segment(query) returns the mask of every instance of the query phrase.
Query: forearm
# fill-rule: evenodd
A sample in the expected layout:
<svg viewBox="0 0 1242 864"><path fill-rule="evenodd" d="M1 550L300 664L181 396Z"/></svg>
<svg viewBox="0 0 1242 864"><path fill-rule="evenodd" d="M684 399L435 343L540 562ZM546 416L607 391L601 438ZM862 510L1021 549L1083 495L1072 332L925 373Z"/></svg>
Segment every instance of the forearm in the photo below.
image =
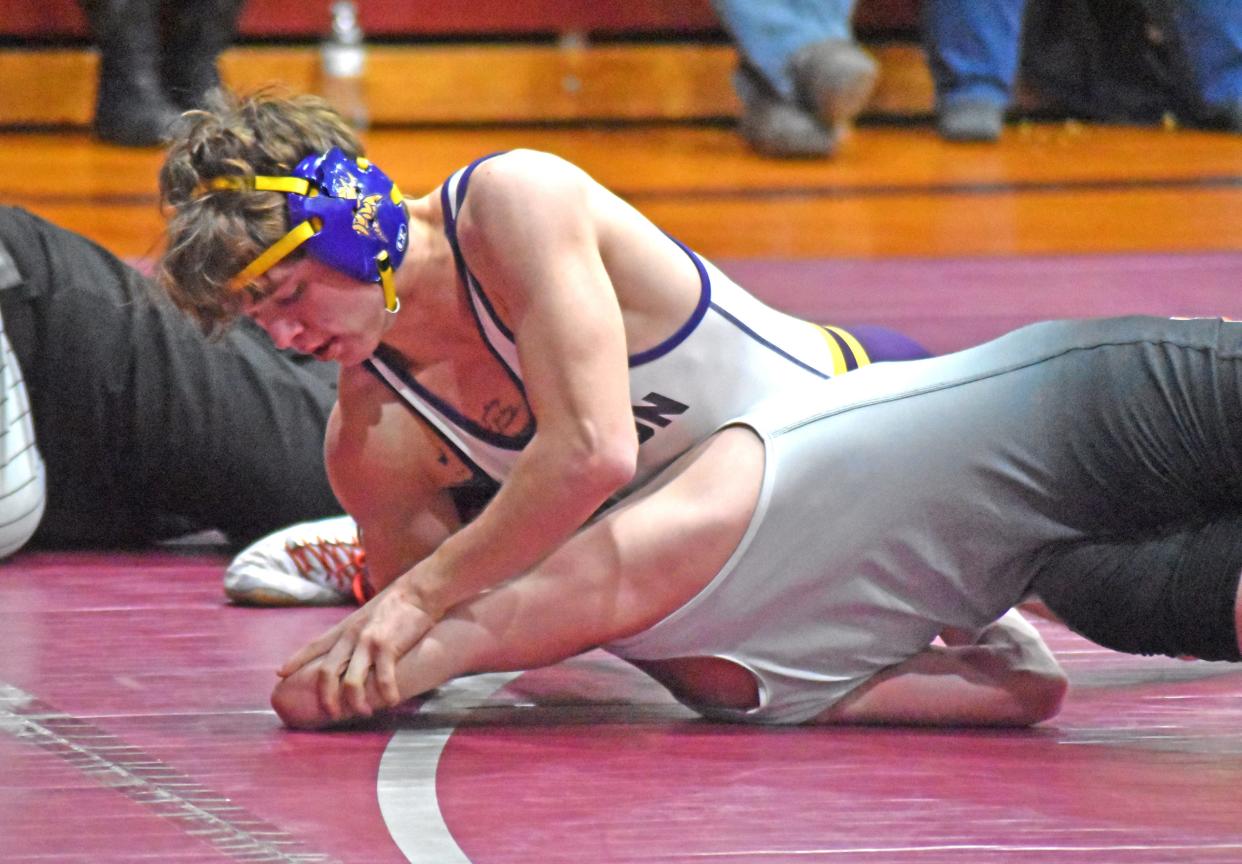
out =
<svg viewBox="0 0 1242 864"><path fill-rule="evenodd" d="M643 615L643 610L618 601L617 571L598 561L599 543L609 543L605 531L596 531L597 537L586 536L538 569L456 607L395 664L399 699L405 701L460 676L485 672L519 670L552 664L588 649L633 626L630 616ZM321 657L280 682L271 700L285 724L297 728L318 728L335 722L319 701L319 676L326 674ZM382 704L373 678L366 682L366 697L369 704Z"/></svg>
<svg viewBox="0 0 1242 864"><path fill-rule="evenodd" d="M559 453L555 442L535 440L528 445L504 484L476 519L445 540L434 552L402 576L402 588L436 620L458 604L534 567L569 539L628 478L628 474L589 458Z"/></svg>

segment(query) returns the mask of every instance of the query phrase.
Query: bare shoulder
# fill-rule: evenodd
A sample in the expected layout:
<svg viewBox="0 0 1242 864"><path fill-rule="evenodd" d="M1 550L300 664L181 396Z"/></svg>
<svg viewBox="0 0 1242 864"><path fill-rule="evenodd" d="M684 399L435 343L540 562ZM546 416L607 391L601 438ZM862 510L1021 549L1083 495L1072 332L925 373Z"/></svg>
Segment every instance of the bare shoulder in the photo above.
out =
<svg viewBox="0 0 1242 864"><path fill-rule="evenodd" d="M481 163L471 177L468 194L458 217L458 239L466 249L486 247L492 239L510 242L515 233L525 234L581 217L592 190L601 188L586 172L569 162L550 153L522 149L508 152Z"/></svg>
<svg viewBox="0 0 1242 864"><path fill-rule="evenodd" d="M476 197L486 200L514 192L532 193L549 186L555 189L573 185L594 182L585 171L562 157L543 151L528 149L515 149L498 155L479 164L471 178L468 202Z"/></svg>

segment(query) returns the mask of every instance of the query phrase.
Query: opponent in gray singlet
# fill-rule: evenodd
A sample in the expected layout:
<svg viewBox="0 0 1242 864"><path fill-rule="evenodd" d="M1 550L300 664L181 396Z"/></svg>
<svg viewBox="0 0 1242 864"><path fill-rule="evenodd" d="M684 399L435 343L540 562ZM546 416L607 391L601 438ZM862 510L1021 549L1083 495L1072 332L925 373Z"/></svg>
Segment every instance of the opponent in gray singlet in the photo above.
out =
<svg viewBox="0 0 1242 864"><path fill-rule="evenodd" d="M776 397L738 420L764 440L766 460L758 508L737 550L711 583L686 605L643 633L605 647L620 656L637 660L697 656L723 657L751 670L759 684L759 705L750 712L694 706L711 717L792 724L812 719L877 672L919 653L946 627L978 629L995 620L1021 599L1040 572L1078 561L1067 556L1102 538L1111 550L1133 540L1140 551L1218 518L1231 526L1242 505L1242 324L1149 319L1036 324L974 349L942 357L897 364L877 364L801 392ZM1213 565L1232 578L1222 625L1229 640L1238 561L1201 562L1189 578L1210 577ZM1071 572L1070 579L1100 577L1088 568ZM1140 559L1120 558L1119 578ZM1108 586L1120 594L1129 586L1117 581Z"/></svg>

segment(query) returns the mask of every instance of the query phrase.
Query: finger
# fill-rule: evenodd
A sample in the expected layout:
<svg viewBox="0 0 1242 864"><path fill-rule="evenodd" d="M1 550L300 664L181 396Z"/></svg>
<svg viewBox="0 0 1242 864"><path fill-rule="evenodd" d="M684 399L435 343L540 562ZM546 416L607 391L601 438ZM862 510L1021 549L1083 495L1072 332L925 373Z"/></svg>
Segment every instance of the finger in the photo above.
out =
<svg viewBox="0 0 1242 864"><path fill-rule="evenodd" d="M371 652L367 640L361 640L355 648L342 678L341 683L345 702L357 716L370 717L373 711L366 698L365 686L372 664Z"/></svg>
<svg viewBox="0 0 1242 864"><path fill-rule="evenodd" d="M341 677L352 655L353 643L349 640L342 640L335 645L316 670L316 686L321 706L327 715L334 720L341 719L340 687Z"/></svg>
<svg viewBox="0 0 1242 864"><path fill-rule="evenodd" d="M277 671L279 677L286 678L291 676L308 663L328 652L339 640L344 624L338 624L326 633L306 644L287 660Z"/></svg>
<svg viewBox="0 0 1242 864"><path fill-rule="evenodd" d="M383 707L388 708L396 706L401 700L396 678L396 666L394 654L388 651L381 650L374 656L374 678L378 696Z"/></svg>

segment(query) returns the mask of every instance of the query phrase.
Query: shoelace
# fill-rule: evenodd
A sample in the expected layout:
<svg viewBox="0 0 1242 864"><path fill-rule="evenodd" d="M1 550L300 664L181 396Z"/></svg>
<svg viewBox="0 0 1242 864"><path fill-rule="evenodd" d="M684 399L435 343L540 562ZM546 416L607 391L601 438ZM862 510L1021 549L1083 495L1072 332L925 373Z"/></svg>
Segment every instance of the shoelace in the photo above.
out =
<svg viewBox="0 0 1242 864"><path fill-rule="evenodd" d="M358 541L348 542L318 538L308 542L288 542L286 549L299 574L310 581L318 581L314 574L321 573L330 586L339 592L349 592L360 606L375 594L368 582L365 551Z"/></svg>

